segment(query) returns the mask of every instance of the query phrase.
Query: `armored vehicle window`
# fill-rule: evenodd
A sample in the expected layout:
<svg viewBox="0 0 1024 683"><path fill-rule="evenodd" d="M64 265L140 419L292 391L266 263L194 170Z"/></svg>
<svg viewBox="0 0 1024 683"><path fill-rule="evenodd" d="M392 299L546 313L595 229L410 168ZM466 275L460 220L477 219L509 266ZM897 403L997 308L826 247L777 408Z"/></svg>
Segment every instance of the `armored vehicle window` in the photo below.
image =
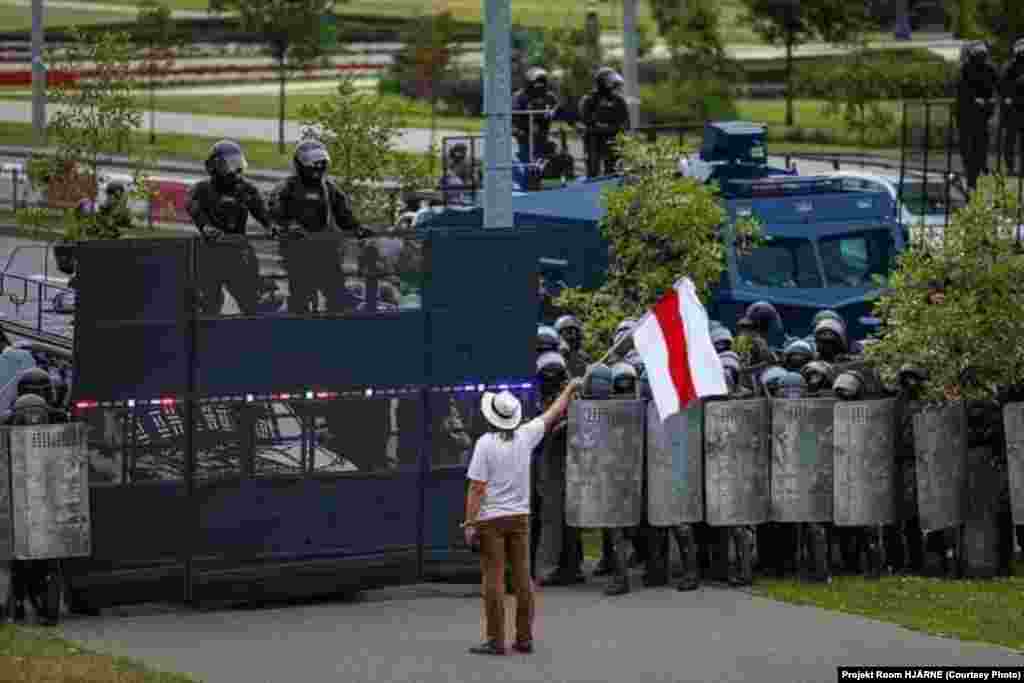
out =
<svg viewBox="0 0 1024 683"><path fill-rule="evenodd" d="M748 286L799 288L822 288L822 281L816 262L812 242L804 239L792 239L768 238L767 243L746 254L738 253L738 269L741 280Z"/></svg>
<svg viewBox="0 0 1024 683"><path fill-rule="evenodd" d="M825 272L826 281L829 286L863 287L873 285L875 276L885 277L889 272L893 249L888 231L873 231L856 234L820 239L819 248Z"/></svg>

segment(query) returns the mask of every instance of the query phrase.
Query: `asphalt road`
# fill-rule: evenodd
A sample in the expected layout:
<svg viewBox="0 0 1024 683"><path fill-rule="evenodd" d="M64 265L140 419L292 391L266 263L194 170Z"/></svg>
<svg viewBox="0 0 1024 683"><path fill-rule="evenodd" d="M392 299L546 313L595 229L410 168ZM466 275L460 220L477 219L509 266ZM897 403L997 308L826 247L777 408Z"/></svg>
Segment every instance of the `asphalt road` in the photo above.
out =
<svg viewBox="0 0 1024 683"><path fill-rule="evenodd" d="M125 609L96 618L73 618L63 623L63 635L95 649L138 658L156 667L189 673L209 683L318 682L338 683L512 681L650 683L672 681L753 681L771 683L836 680L837 665L919 666L1022 666L1024 657L1010 651L917 634L895 626L811 608L784 605L738 591L712 588L682 594L671 589L640 589L627 596L605 598L596 582L581 587L546 589L538 595L535 655L490 658L468 655L465 649L481 639L481 603L475 586L419 586L367 594L363 601L224 611L194 611L163 607Z"/></svg>

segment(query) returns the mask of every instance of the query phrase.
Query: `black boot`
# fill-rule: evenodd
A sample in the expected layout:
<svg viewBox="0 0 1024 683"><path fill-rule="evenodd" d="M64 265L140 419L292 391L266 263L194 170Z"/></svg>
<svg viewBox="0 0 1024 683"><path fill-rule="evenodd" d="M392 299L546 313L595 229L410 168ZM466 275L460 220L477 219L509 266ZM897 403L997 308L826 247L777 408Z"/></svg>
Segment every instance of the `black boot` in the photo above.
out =
<svg viewBox="0 0 1024 683"><path fill-rule="evenodd" d="M630 593L630 586L628 560L628 552L623 531L619 529L608 529L614 560L614 574L604 592L608 596L615 596Z"/></svg>

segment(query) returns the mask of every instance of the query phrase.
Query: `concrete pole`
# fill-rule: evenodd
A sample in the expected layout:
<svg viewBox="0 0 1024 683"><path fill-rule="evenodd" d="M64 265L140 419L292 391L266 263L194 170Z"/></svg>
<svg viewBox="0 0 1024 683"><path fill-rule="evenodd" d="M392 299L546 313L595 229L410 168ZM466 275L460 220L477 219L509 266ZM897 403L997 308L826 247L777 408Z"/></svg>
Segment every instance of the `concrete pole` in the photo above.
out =
<svg viewBox="0 0 1024 683"><path fill-rule="evenodd" d="M511 23L510 0L484 0L485 86L485 113L487 117L484 157L485 166L484 181L484 228L504 228L513 227L512 197L511 100L511 42L510 37Z"/></svg>
<svg viewBox="0 0 1024 683"><path fill-rule="evenodd" d="M637 8L638 0L623 0L623 43L624 51L623 70L625 96L628 104L631 125L635 127L639 126L640 98L638 64L639 36L637 30Z"/></svg>
<svg viewBox="0 0 1024 683"><path fill-rule="evenodd" d="M46 72L43 60L44 30L43 0L32 0L32 25L31 40L32 62L32 117L34 133L39 144L45 144L46 140Z"/></svg>

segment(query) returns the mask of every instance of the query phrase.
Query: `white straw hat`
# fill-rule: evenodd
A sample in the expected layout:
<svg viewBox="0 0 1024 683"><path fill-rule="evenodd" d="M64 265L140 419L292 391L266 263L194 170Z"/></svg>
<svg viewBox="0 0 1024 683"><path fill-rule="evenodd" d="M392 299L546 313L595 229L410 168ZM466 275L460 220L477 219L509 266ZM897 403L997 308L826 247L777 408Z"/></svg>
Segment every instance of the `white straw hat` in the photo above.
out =
<svg viewBox="0 0 1024 683"><path fill-rule="evenodd" d="M514 395L507 391L499 393L485 392L481 400L481 410L488 422L496 428L504 430L512 430L519 426L522 418L522 407L520 402Z"/></svg>

